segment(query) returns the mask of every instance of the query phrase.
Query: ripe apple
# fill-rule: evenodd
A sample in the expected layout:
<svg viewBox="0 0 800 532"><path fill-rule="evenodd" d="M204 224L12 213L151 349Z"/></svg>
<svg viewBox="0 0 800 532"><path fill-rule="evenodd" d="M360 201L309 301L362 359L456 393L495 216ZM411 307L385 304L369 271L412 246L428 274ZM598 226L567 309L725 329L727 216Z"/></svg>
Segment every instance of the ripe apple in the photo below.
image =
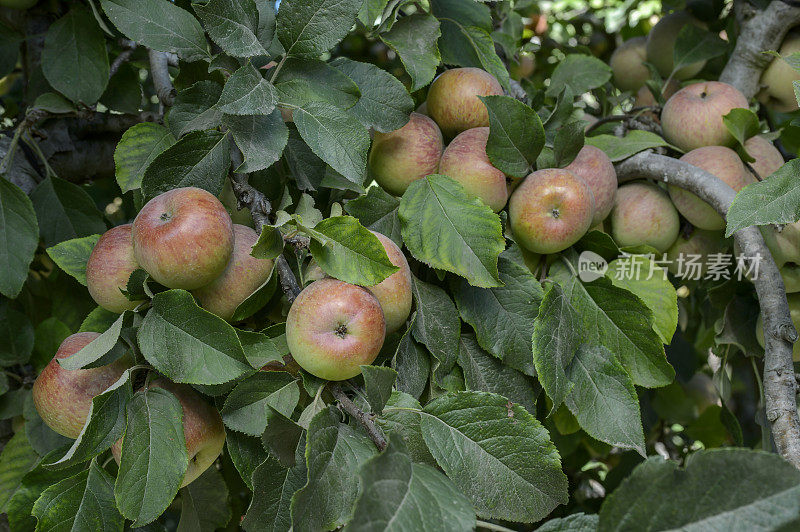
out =
<svg viewBox="0 0 800 532"><path fill-rule="evenodd" d="M370 365L380 352L386 334L386 324L379 300L367 289L330 278L326 278L309 284L299 295L290 308L286 323L286 338L289 349L294 359L303 369L320 378L331 380L344 380L360 374L360 365Z"/></svg>
<svg viewBox="0 0 800 532"><path fill-rule="evenodd" d="M451 138L463 131L477 127L489 126L488 110L478 96L497 95L503 95L503 89L494 76L481 69L469 67L470 68L456 68L447 70L437 77L430 86L427 98L427 108L429 116L435 120L446 137Z"/></svg>
<svg viewBox="0 0 800 532"><path fill-rule="evenodd" d="M190 290L202 287L215 279L225 270L234 247L233 225L230 217L222 203L210 193L198 188L186 187L168 191L150 200L134 219L132 234L135 258L140 265L158 282L167 287Z"/></svg>
<svg viewBox="0 0 800 532"><path fill-rule="evenodd" d="M647 41L646 37L641 36L629 39L616 48L610 57L609 64L612 70L614 82L619 89L627 91L637 91L650 77L650 71L644 63L646 60L646 47Z"/></svg>
<svg viewBox="0 0 800 532"><path fill-rule="evenodd" d="M135 308L142 301L129 301L120 290L126 289L128 280L132 272L140 267L134 256L131 234L131 224L125 224L110 229L103 234L93 249L87 262L86 269L86 283L90 294L97 304L109 311L118 313Z"/></svg>
<svg viewBox="0 0 800 532"><path fill-rule="evenodd" d="M658 105L656 99L650 89L647 85L643 85L637 92L634 102L634 107L650 107ZM662 95L665 100L669 100L680 88L680 84L675 79L671 79L666 82L662 88Z"/></svg>
<svg viewBox="0 0 800 532"><path fill-rule="evenodd" d="M371 174L377 183L388 192L395 195L402 195L411 183L428 175L436 173L443 150L443 138L438 126L431 118L419 113L411 113L409 122L400 129L387 133L375 132L369 157L369 163Z"/></svg>
<svg viewBox="0 0 800 532"><path fill-rule="evenodd" d="M723 121L723 116L735 108L748 108L748 101L742 93L732 86L722 82L711 81L692 84L676 92L666 103L662 111L661 118L664 136L672 144L685 151L705 146L731 146L735 140L729 132Z"/></svg>
<svg viewBox="0 0 800 532"><path fill-rule="evenodd" d="M735 190L739 191L747 185L755 181L752 175L747 171L739 157L732 149L721 146L705 146L691 151L682 156L680 160L689 163L710 173L721 179ZM676 186L669 185L669 194L675 206L682 215L696 227L709 230L719 230L725 228L725 223L723 219L714 208L691 192Z"/></svg>
<svg viewBox="0 0 800 532"><path fill-rule="evenodd" d="M411 272L406 258L402 251L391 239L380 233L372 231L383 245L391 263L401 269L377 284L367 288L378 300L383 311L386 325L386 334L396 331L404 325L410 313L412 303L411 280Z"/></svg>
<svg viewBox="0 0 800 532"><path fill-rule="evenodd" d="M539 170L528 175L513 193L509 202L509 223L515 238L520 245L530 251L543 254L555 253L564 250L579 240L591 227L595 212L595 201L590 187L585 181L568 170L555 168Z"/></svg>
<svg viewBox="0 0 800 532"><path fill-rule="evenodd" d="M660 252L666 251L676 240L680 227L679 216L668 195L659 186L643 181L638 181L621 186L617 191L614 207L610 215L611 234L617 244L622 247L648 245Z"/></svg>
<svg viewBox="0 0 800 532"><path fill-rule="evenodd" d="M575 159L565 169L571 172L586 182L592 191L595 202L595 214L592 221L592 226L598 225L607 217L614 205L614 199L618 185L617 176L613 164L607 155L600 149L590 145L585 145L579 152Z"/></svg>
<svg viewBox="0 0 800 532"><path fill-rule="evenodd" d="M790 315L795 328L800 332L800 294L791 294L787 296L790 311ZM765 342L763 326L763 320L761 315L759 315L756 325L756 335L758 343L759 343L763 349L765 346ZM793 361L800 362L800 341L796 341L793 346Z"/></svg>
<svg viewBox="0 0 800 532"><path fill-rule="evenodd" d="M33 386L32 393L34 404L43 421L52 429L58 433L73 439L78 437L86 421L91 405L92 399L117 381L126 369L132 366L130 358L126 355L107 365L95 368L71 370L63 369L58 361L66 358L76 353L100 335L94 332L79 332L68 337L61 343L54 357L36 379Z"/></svg>
<svg viewBox="0 0 800 532"><path fill-rule="evenodd" d="M189 459L188 467L182 482L181 487L187 486L204 472L207 468L213 464L222 451L226 437L223 421L218 411L198 395L190 386L186 385L173 383L165 379L157 379L149 384L148 388L159 388L169 391L177 398L181 405L183 413L183 424L185 445ZM112 454L119 465L121 455L121 449L124 444L124 438L120 438L111 448Z"/></svg>
<svg viewBox="0 0 800 532"><path fill-rule="evenodd" d="M680 273L684 276L691 275L698 275L700 277L686 280L699 280L706 274L709 255L723 253L730 247L724 237L724 233L720 231L709 231L695 228L688 237L681 233L673 244L666 252L668 260L667 269L676 276ZM697 272L689 270L688 262L699 265ZM679 258L683 261L682 271L679 272Z"/></svg>
<svg viewBox="0 0 800 532"><path fill-rule="evenodd" d="M763 102L781 112L789 112L799 109L793 85L794 81L800 80L800 73L791 66L782 58L774 58L762 74L761 83L765 88L760 96ZM786 36L780 49L781 56L785 56L793 53L800 52L800 33L791 33Z"/></svg>
<svg viewBox="0 0 800 532"><path fill-rule="evenodd" d="M486 145L489 134L489 127L479 127L466 130L455 137L444 151L439 166L439 173L449 176L460 183L466 191L478 197L495 212L502 210L508 199L508 192L505 174L492 165L486 153Z"/></svg>
<svg viewBox="0 0 800 532"><path fill-rule="evenodd" d="M226 320L230 320L233 316L235 310L244 301L269 278L273 265L273 260L258 259L249 254L259 237L255 230L246 226L234 224L234 248L229 261L223 273L209 284L193 291L193 295L200 305L207 310Z"/></svg>
<svg viewBox="0 0 800 532"><path fill-rule="evenodd" d="M784 159L780 152L770 141L763 137L756 135L747 140L743 145L748 154L756 160L750 164L761 178L766 178L779 169L784 163Z"/></svg>
<svg viewBox="0 0 800 532"><path fill-rule="evenodd" d="M674 65L674 50L678 35L681 29L689 23L704 29L708 26L685 11L676 11L661 18L648 34L646 47L647 59L659 72L665 79L671 76ZM696 75L705 65L705 61L700 61L681 68L671 77L680 80L688 79Z"/></svg>

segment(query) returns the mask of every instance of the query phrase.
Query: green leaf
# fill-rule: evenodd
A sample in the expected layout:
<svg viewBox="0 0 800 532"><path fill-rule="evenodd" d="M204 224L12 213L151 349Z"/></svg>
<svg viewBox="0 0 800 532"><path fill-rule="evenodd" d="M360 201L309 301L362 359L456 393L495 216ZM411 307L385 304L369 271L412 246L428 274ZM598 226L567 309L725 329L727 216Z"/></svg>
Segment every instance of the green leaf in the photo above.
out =
<svg viewBox="0 0 800 532"><path fill-rule="evenodd" d="M69 356L57 361L61 366L69 371L90 367L96 367L110 363L117 359L123 353L128 350L128 346L122 343L121 348L112 353L124 328L130 328L133 324L135 314L131 311L127 310L120 314L113 324L99 336L78 351ZM112 356L105 356L111 352Z"/></svg>
<svg viewBox="0 0 800 532"><path fill-rule="evenodd" d="M235 115L266 115L271 113L277 102L277 97L275 89L250 62L234 72L228 79L216 105L220 112Z"/></svg>
<svg viewBox="0 0 800 532"><path fill-rule="evenodd" d="M453 367L457 359L459 350L460 322L455 306L445 290L435 285L425 283L413 276L412 291L416 312L411 328L412 333L415 339L426 346L441 364L441 371L446 373Z"/></svg>
<svg viewBox="0 0 800 532"><path fill-rule="evenodd" d="M354 81L360 90L361 96L357 103L349 111L366 127L382 132L394 131L404 126L408 122L409 114L414 110L414 102L404 86L395 76L372 64L354 61L344 57L339 57L330 64Z"/></svg>
<svg viewBox="0 0 800 532"><path fill-rule="evenodd" d="M557 518L549 520L542 524L537 530L537 532L597 532L598 524L598 514L591 514L577 513L561 518Z"/></svg>
<svg viewBox="0 0 800 532"><path fill-rule="evenodd" d="M563 125L556 130L554 141L553 156L556 167L562 168L572 163L575 158L583 147L585 142L584 131L584 122L578 121Z"/></svg>
<svg viewBox="0 0 800 532"><path fill-rule="evenodd" d="M501 286L497 266L498 255L506 248L499 217L487 206L477 198L465 192L463 186L447 176L431 175L413 182L402 197L398 214L402 225L403 241L416 259L432 267L454 273L463 277L473 286L484 287Z"/></svg>
<svg viewBox="0 0 800 532"><path fill-rule="evenodd" d="M109 78L109 64L104 34L89 11L79 4L51 25L46 34L41 57L42 72L50 85L72 101L90 105L96 103L106 88Z"/></svg>
<svg viewBox="0 0 800 532"><path fill-rule="evenodd" d="M20 292L28 274L28 268L33 259L39 240L39 231L36 214L30 198L17 186L0 175L0 293L9 298L15 298Z"/></svg>
<svg viewBox="0 0 800 532"><path fill-rule="evenodd" d="M330 49L348 33L355 22L361 5L360 0L285 0L281 5L277 15L277 34L288 55L302 57L316 57Z"/></svg>
<svg viewBox="0 0 800 532"><path fill-rule="evenodd" d="M797 178L800 173L800 159L792 159L770 176L762 181L748 185L737 193L728 211L727 217L726 238L742 228L754 225L783 224L793 223L800 219L800 187Z"/></svg>
<svg viewBox="0 0 800 532"><path fill-rule="evenodd" d="M459 530L472 530L475 526L475 513L469 501L447 477L434 468L424 464L413 463L402 438L396 434L390 440L390 444L384 452L364 463L359 472L362 485L368 486L357 500L352 520L344 527L344 532L368 532L376 530L392 531L409 530L424 530L428 532Z"/></svg>
<svg viewBox="0 0 800 532"><path fill-rule="evenodd" d="M268 407L272 407L285 416L291 416L300 399L300 392L297 382L290 374L281 372L260 372L240 382L228 395L221 410L223 421L228 428L253 436L261 436L267 425Z"/></svg>
<svg viewBox="0 0 800 532"><path fill-rule="evenodd" d="M490 126L490 132L486 147L486 152L493 165L505 174L520 178L525 177L535 164L538 156L544 145L545 140L544 131L539 115L527 105L509 96L481 96L481 100L485 104L489 114Z"/></svg>
<svg viewBox="0 0 800 532"><path fill-rule="evenodd" d="M145 171L152 161L162 152L177 141L168 129L158 124L147 122L134 125L123 134L114 152L114 158L116 169L116 179L123 193L139 188Z"/></svg>
<svg viewBox="0 0 800 532"><path fill-rule="evenodd" d="M670 344L677 327L678 315L677 295L674 286L669 281L665 270L651 261L646 255L630 255L622 257L610 262L606 275L615 286L628 290L640 298L645 305L652 311L652 324L664 344Z"/></svg>
<svg viewBox="0 0 800 532"><path fill-rule="evenodd" d="M231 518L231 509L228 502L229 491L222 475L215 467L209 467L197 479L182 489L180 493L181 503L181 518L177 528L177 532L213 532L220 528L224 528Z"/></svg>
<svg viewBox="0 0 800 532"><path fill-rule="evenodd" d="M302 435L304 429L290 418L286 416L269 406L267 409L267 426L261 437L261 442L264 448L268 450L272 456L278 459L284 467L291 467L295 465L295 450Z"/></svg>
<svg viewBox="0 0 800 532"><path fill-rule="evenodd" d="M385 249L376 236L360 224L357 219L349 216L338 216L323 220L313 228L328 239L324 245L315 239L311 241L310 250L317 263L328 275L352 284L371 286L379 283L397 271L398 267L394 266L389 259Z"/></svg>
<svg viewBox="0 0 800 532"><path fill-rule="evenodd" d="M107 229L102 214L84 188L56 177L51 177L39 184L30 197L38 219L41 236L46 246L50 247L61 242L75 238L104 233Z"/></svg>
<svg viewBox="0 0 800 532"><path fill-rule="evenodd" d="M244 157L244 163L235 169L236 172L249 173L265 169L280 159L288 139L288 130L283 121L279 110L275 109L268 115L257 115L243 116L225 115L222 122L228 127Z"/></svg>
<svg viewBox="0 0 800 532"><path fill-rule="evenodd" d="M42 419L37 410L31 394L27 394L24 399L23 411L22 413L24 421L24 431L29 443L40 456L45 456L57 449L64 448L70 443L70 439L52 430Z"/></svg>
<svg viewBox="0 0 800 532"><path fill-rule="evenodd" d="M102 8L111 21L125 36L141 45L163 52L175 52L185 60L191 62L209 57L205 35L203 29L197 20L188 12L167 0L101 0Z"/></svg>
<svg viewBox="0 0 800 532"><path fill-rule="evenodd" d="M572 388L565 401L568 408L575 416L583 429L590 435L611 445L627 449L633 449L646 457L645 445L638 397L630 377L613 353L603 346L589 346L584 344L579 347L566 372Z"/></svg>
<svg viewBox="0 0 800 532"><path fill-rule="evenodd" d="M419 402L409 394L398 391L393 391L382 415L377 418L376 422L388 437L394 434L400 435L408 449L409 454L414 462L425 463L432 466L436 466L436 461L430 453L422 435L420 424L420 413L422 408Z"/></svg>
<svg viewBox="0 0 800 532"><path fill-rule="evenodd" d="M62 242L51 247L46 250L51 259L64 271L73 277L84 286L86 286L86 264L93 249L99 240L100 235L93 235L85 237L73 239Z"/></svg>
<svg viewBox="0 0 800 532"><path fill-rule="evenodd" d="M331 530L346 523L351 515L354 502L359 492L360 480L354 473L364 462L375 454L375 446L361 431L341 422L337 409L333 406L329 406L314 417L308 429L305 456L308 473L308 480L304 487L293 495L291 505L291 513L293 530L300 532L324 529Z"/></svg>
<svg viewBox="0 0 800 532"><path fill-rule="evenodd" d="M402 247L401 225L398 216L399 199L386 192L379 186L371 186L364 195L345 203L344 210L349 214L357 218L363 226L385 235L398 245Z"/></svg>
<svg viewBox="0 0 800 532"><path fill-rule="evenodd" d="M381 40L393 50L399 57L412 81L409 91L414 92L431 83L441 59L437 43L441 35L439 20L434 17L422 13L400 18L392 27L391 30L380 35Z"/></svg>
<svg viewBox="0 0 800 532"><path fill-rule="evenodd" d="M142 192L147 200L171 189L191 186L204 189L216 196L220 196L230 165L230 146L227 134L216 131L196 131L188 134L157 156L145 171L142 181Z"/></svg>
<svg viewBox="0 0 800 532"><path fill-rule="evenodd" d="M119 318L119 314L108 311L98 306L93 309L86 317L81 324L78 332L96 332L100 333L104 332Z"/></svg>
<svg viewBox="0 0 800 532"><path fill-rule="evenodd" d="M216 106L224 88L214 81L202 80L178 92L167 116L167 121L170 129L175 137L179 138L190 132L216 128L221 124L222 113Z"/></svg>
<svg viewBox="0 0 800 532"><path fill-rule="evenodd" d="M152 388L136 393L128 405L125 435L122 445L119 469L114 490L117 507L126 518L132 520L134 528L152 522L162 514L177 493L188 467L188 456L184 438L182 407L177 398L167 390L159 388Z"/></svg>
<svg viewBox="0 0 800 532"><path fill-rule="evenodd" d="M604 151L609 158L614 162L622 161L635 154L648 149L665 146L679 150L673 147L660 136L652 132L640 130L631 130L623 137L619 137L605 134L587 137L585 139L585 144L592 145Z"/></svg>
<svg viewBox="0 0 800 532"><path fill-rule="evenodd" d="M535 375L531 341L534 325L543 295L543 291L538 281L525 266L518 264L504 254L498 260L499 275L504 286L492 288L478 288L471 286L465 281L461 281L454 293L459 312L463 320L472 326L476 333L479 344L490 353L508 365L531 376Z"/></svg>
<svg viewBox="0 0 800 532"><path fill-rule="evenodd" d="M555 98L566 88L574 95L579 95L603 85L611 79L611 68L598 58L588 55L570 54L560 61L553 74L545 95Z"/></svg>
<svg viewBox="0 0 800 532"><path fill-rule="evenodd" d="M288 58L274 81L280 105L292 107L301 107L314 102L327 103L342 109L349 109L355 105L361 95L359 89L354 81L328 63L316 59L304 58Z"/></svg>
<svg viewBox="0 0 800 532"><path fill-rule="evenodd" d="M124 519L115 506L114 497L114 479L93 460L88 470L63 480L45 490L33 506L32 513L37 519L37 530L85 530L122 531L124 527Z"/></svg>
<svg viewBox="0 0 800 532"><path fill-rule="evenodd" d="M40 459L27 440L24 431L15 433L5 445L0 453L0 513L5 512L7 503L18 489L25 474L33 468Z"/></svg>
<svg viewBox="0 0 800 532"><path fill-rule="evenodd" d="M425 348L413 339L413 324L416 319L416 313L411 317L412 323L399 341L393 360L393 365L398 374L395 388L416 398L420 397L424 391L429 378L431 367L430 355Z"/></svg>
<svg viewBox="0 0 800 532"><path fill-rule="evenodd" d="M374 366L362 365L361 369L365 384L365 395L373 413L381 413L392 393L393 386L397 377L397 372L390 368L382 366Z"/></svg>
<svg viewBox="0 0 800 532"><path fill-rule="evenodd" d="M112 111L128 114L139 114L142 104L143 92L141 82L139 76L139 70L130 64L120 65L116 73L112 75L105 90L100 98L100 102Z"/></svg>
<svg viewBox="0 0 800 532"><path fill-rule="evenodd" d="M463 25L450 18L440 18L441 37L437 40L443 64L481 68L494 76L503 87L509 87L509 73L496 53L494 43L490 35L485 29L470 25Z"/></svg>
<svg viewBox="0 0 800 532"><path fill-rule="evenodd" d="M492 30L492 24L491 12L488 5L478 2L474 2L466 3L459 0L431 0L431 12L438 18L450 18L462 24L466 25L475 26L488 31Z"/></svg>
<svg viewBox="0 0 800 532"><path fill-rule="evenodd" d="M240 475L242 479L251 491L253 490L253 474L256 468L268 458L267 452L262 445L260 438L252 437L233 431L226 434L226 446L227 452Z"/></svg>
<svg viewBox="0 0 800 532"><path fill-rule="evenodd" d="M76 110L75 105L69 100L57 93L47 92L38 96L34 102L33 106L34 108L57 114L75 112Z"/></svg>
<svg viewBox="0 0 800 532"><path fill-rule="evenodd" d="M461 392L447 394L427 404L421 418L421 428L428 447L442 469L470 500L480 517L527 523L532 523L545 517L557 506L568 502L567 479L561 468L559 455L546 430L537 419L523 408L498 395L481 392Z"/></svg>
<svg viewBox="0 0 800 532"><path fill-rule="evenodd" d="M673 52L673 73L687 66L719 56L725 53L728 48L728 43L717 35L694 24L689 23L682 27L677 36Z"/></svg>
<svg viewBox="0 0 800 532"><path fill-rule="evenodd" d="M143 321L138 332L138 340L143 355L157 370L174 382L196 384L222 384L235 379L251 371L244 354L243 349L234 329L225 321L197 306L191 294L182 290L169 290L155 295L152 301L153 306Z"/></svg>
<svg viewBox="0 0 800 532"><path fill-rule="evenodd" d="M204 27L213 41L228 54L237 57L249 57L268 54L258 38L259 13L254 0L211 0L204 5L196 3L192 6L204 23Z"/></svg>
<svg viewBox="0 0 800 532"><path fill-rule="evenodd" d="M0 299L0 367L11 366L28 362L34 347L34 329L29 317L25 314L9 307L8 302Z"/></svg>
<svg viewBox="0 0 800 532"><path fill-rule="evenodd" d="M760 125L758 117L754 112L749 109L739 108L734 108L726 115L722 117L724 124L730 133L738 143L742 148L746 140L760 132ZM744 151L749 159L748 162L752 162L755 160Z"/></svg>
<svg viewBox="0 0 800 532"><path fill-rule="evenodd" d="M324 103L310 103L294 111L294 122L300 135L316 155L349 180L362 187L366 176L367 153L370 143L369 136L364 126L353 117L340 109Z"/></svg>
<svg viewBox="0 0 800 532"><path fill-rule="evenodd" d="M755 527L767 530L791 530L800 526L800 507L796 503L800 493L800 472L776 454L744 449L721 449L696 452L689 456L685 467L659 457L653 457L637 467L604 502L600 512L599 531L628 530L709 530L748 531Z"/></svg>

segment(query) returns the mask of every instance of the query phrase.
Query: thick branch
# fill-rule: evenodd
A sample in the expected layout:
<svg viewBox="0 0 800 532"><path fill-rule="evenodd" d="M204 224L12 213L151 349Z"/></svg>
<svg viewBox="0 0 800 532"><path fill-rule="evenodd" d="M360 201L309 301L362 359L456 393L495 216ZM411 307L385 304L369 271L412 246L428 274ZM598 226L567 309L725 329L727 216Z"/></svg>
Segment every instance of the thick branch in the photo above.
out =
<svg viewBox="0 0 800 532"><path fill-rule="evenodd" d="M773 437L779 453L800 469L800 420L797 413L796 388L792 358L792 344L798 337L791 319L782 277L757 227L747 227L736 232L734 236L741 250L741 256L758 262L757 275L753 279L760 305L764 323L766 350L764 361L764 389L767 417L771 424ZM736 194L734 190L715 176L680 160L647 152L642 152L618 164L617 173L621 182L644 178L657 180L674 185L692 192L711 205L716 211L725 216Z"/></svg>
<svg viewBox="0 0 800 532"><path fill-rule="evenodd" d="M778 50L786 34L791 27L800 23L800 7L793 6L786 2L774 0L761 12L745 2L740 2L736 10L739 21L740 31L734 51L720 77L720 81L736 86L748 99L758 92L761 73L774 58L770 55L762 53L768 50Z"/></svg>
<svg viewBox="0 0 800 532"><path fill-rule="evenodd" d="M150 65L150 70L157 96L164 106L171 106L174 101L176 93L169 74L169 63L167 54L150 49L148 49L148 53Z"/></svg>
<svg viewBox="0 0 800 532"><path fill-rule="evenodd" d="M387 442L382 432L374 422L371 415L363 411L350 400L338 384L334 384L330 388L333 395L339 403L344 411L354 418L358 420L365 430L367 434L379 451L383 451L387 446Z"/></svg>

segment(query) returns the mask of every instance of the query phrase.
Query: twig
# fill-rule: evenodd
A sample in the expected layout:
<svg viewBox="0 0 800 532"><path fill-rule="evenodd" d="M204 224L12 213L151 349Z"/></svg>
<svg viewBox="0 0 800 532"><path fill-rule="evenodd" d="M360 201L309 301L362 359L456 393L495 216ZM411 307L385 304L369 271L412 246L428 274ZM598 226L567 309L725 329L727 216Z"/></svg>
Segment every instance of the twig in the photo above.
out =
<svg viewBox="0 0 800 532"><path fill-rule="evenodd" d="M278 271L281 286L290 304L293 303L294 299L299 295L302 290L297 281L295 276L284 255L282 254L276 258L275 266Z"/></svg>
<svg viewBox="0 0 800 532"><path fill-rule="evenodd" d="M119 54L114 60L110 66L109 73L109 78L113 77L119 69L125 62L129 61L136 49L137 45L134 41L130 41L127 47L122 51Z"/></svg>
<svg viewBox="0 0 800 532"><path fill-rule="evenodd" d="M352 417L358 420L361 424L374 444L375 444L379 451L383 451L387 446L387 442L382 432L374 422L371 415L363 411L350 400L341 388L339 384L333 384L330 388L331 392L342 408L346 412Z"/></svg>
<svg viewBox="0 0 800 532"><path fill-rule="evenodd" d="M169 65L167 55L163 52L159 52L148 48L148 51L151 74L156 92L159 99L164 106L172 106L176 93L168 71Z"/></svg>

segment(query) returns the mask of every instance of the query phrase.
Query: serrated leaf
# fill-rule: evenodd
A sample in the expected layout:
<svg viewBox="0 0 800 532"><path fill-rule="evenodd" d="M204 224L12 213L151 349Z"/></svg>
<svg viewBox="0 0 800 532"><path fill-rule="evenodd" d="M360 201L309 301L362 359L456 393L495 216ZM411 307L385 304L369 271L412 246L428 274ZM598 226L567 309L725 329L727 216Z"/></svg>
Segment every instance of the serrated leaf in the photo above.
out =
<svg viewBox="0 0 800 532"><path fill-rule="evenodd" d="M413 335L413 323L416 319L416 313L411 317L412 323L400 339L393 360L393 365L398 374L396 384L396 389L408 394L416 399L420 397L424 391L429 378L431 367L431 358L425 347L415 341Z"/></svg>
<svg viewBox="0 0 800 532"><path fill-rule="evenodd" d="M762 181L748 185L737 193L728 211L727 216L726 238L742 228L754 225L781 224L793 223L800 219L800 189L797 178L800 173L800 159L792 159L770 176Z"/></svg>
<svg viewBox="0 0 800 532"><path fill-rule="evenodd" d="M18 187L3 177L0 177L0 293L9 298L15 298L20 292L25 281L39 241L39 231L36 214L30 198Z"/></svg>
<svg viewBox="0 0 800 532"><path fill-rule="evenodd" d="M193 8L204 22L204 27L213 41L228 54L237 57L249 57L268 54L266 50L257 37L259 21L259 13L254 0L211 0L204 5L200 4L193 4Z"/></svg>
<svg viewBox="0 0 800 532"><path fill-rule="evenodd" d="M519 178L525 177L535 164L538 156L544 145L545 139L544 130L538 114L528 106L521 102L508 96L483 96L479 97L485 104L489 114L490 132L486 147L486 153L493 165L504 173Z"/></svg>
<svg viewBox="0 0 800 532"><path fill-rule="evenodd" d="M213 532L220 528L224 528L231 518L231 509L228 502L229 491L222 475L215 467L210 467L191 483L180 491L181 505L181 518L177 528L177 532Z"/></svg>
<svg viewBox="0 0 800 532"><path fill-rule="evenodd" d="M251 436L261 436L267 425L268 407L272 407L285 416L290 417L298 403L300 396L299 388L295 379L287 373L279 372L259 372L237 384L227 397L221 411L224 423L227 427Z"/></svg>
<svg viewBox="0 0 800 532"><path fill-rule="evenodd" d="M556 130L553 145L553 155L555 167L562 168L572 163L584 145L585 139L583 122L571 122L561 126Z"/></svg>
<svg viewBox="0 0 800 532"><path fill-rule="evenodd" d="M550 97L556 97L566 88L574 95L580 95L590 90L601 86L611 79L611 68L596 57L578 54L570 54L560 61L553 73L546 95Z"/></svg>
<svg viewBox="0 0 800 532"><path fill-rule="evenodd" d="M561 518L557 518L546 521L542 526L537 529L537 532L597 532L598 524L598 514L591 514L577 513Z"/></svg>
<svg viewBox="0 0 800 532"><path fill-rule="evenodd" d="M472 286L485 287L501 286L497 266L498 255L506 248L499 217L479 199L467 193L461 184L446 176L431 175L412 183L402 197L398 213L401 221L403 241L416 259L434 268L445 270L464 277Z"/></svg>
<svg viewBox="0 0 800 532"><path fill-rule="evenodd" d="M287 143L288 137L288 130L283 121L279 110L275 109L268 115L261 114L244 116L225 115L223 122L229 129L244 157L244 162L234 171L244 173L251 173L268 168L280 158Z"/></svg>
<svg viewBox="0 0 800 532"><path fill-rule="evenodd" d="M606 153L606 154L612 162L617 162L625 159L635 154L648 149L664 146L680 150L672 146L659 135L652 132L640 130L633 130L626 133L625 137L620 137L605 134L592 136L585 138L585 144L597 147Z"/></svg>
<svg viewBox="0 0 800 532"><path fill-rule="evenodd" d="M7 503L17 490L24 475L34 467L39 460L38 456L27 440L24 432L20 431L15 433L5 445L0 453L0 512L5 512Z"/></svg>
<svg viewBox="0 0 800 532"><path fill-rule="evenodd" d="M76 111L75 105L63 96L59 94L51 92L47 92L38 96L34 102L33 108L40 109L52 113L58 114L74 112Z"/></svg>
<svg viewBox="0 0 800 532"><path fill-rule="evenodd" d="M109 364L118 358L128 349L128 345L122 345L120 349L115 350L123 330L132 326L135 314L131 311L127 310L121 314L107 330L78 351L67 357L58 360L59 365L68 370L72 370ZM112 355L106 356L113 351Z"/></svg>
<svg viewBox="0 0 800 532"><path fill-rule="evenodd" d="M462 24L450 18L440 18L441 37L437 40L443 63L465 67L474 67L481 68L493 75L504 88L509 88L509 76L508 71L496 53L494 43L489 33L484 29L476 26Z"/></svg>
<svg viewBox="0 0 800 532"><path fill-rule="evenodd" d="M413 92L427 85L433 78L441 58L437 44L441 34L439 21L434 17L422 13L400 18L392 27L391 30L380 35L382 41L396 52L412 81L409 91Z"/></svg>
<svg viewBox="0 0 800 532"><path fill-rule="evenodd" d="M387 436L394 434L401 436L414 462L424 463L436 467L436 461L430 453L422 435L420 424L420 414L422 407L418 401L409 394L399 391L393 391L391 396L382 415L376 419L376 424L381 427Z"/></svg>
<svg viewBox="0 0 800 532"><path fill-rule="evenodd" d="M342 109L349 109L355 105L361 95L359 89L354 81L328 63L316 59L306 58L288 58L274 81L280 105L295 107L301 107L313 102L327 103Z"/></svg>
<svg viewBox="0 0 800 532"><path fill-rule="evenodd" d="M373 413L381 413L391 395L393 386L397 377L397 372L391 368L380 366L374 366L362 365L361 370L365 384L365 394L368 402Z"/></svg>
<svg viewBox="0 0 800 532"><path fill-rule="evenodd" d="M215 106L224 90L219 84L213 81L202 80L178 92L167 116L167 120L170 130L175 137L179 138L190 132L216 128L221 124L222 112Z"/></svg>
<svg viewBox="0 0 800 532"><path fill-rule="evenodd" d="M673 73L687 66L716 57L725 53L728 47L728 43L716 34L706 30L694 24L690 23L684 25L678 33L675 42L673 53Z"/></svg>
<svg viewBox="0 0 800 532"><path fill-rule="evenodd" d="M39 184L30 196L38 220L40 234L46 246L50 247L61 242L75 238L104 233L107 229L102 214L84 188L56 177L50 177ZM20 226L23 231L27 229Z"/></svg>
<svg viewBox="0 0 800 532"><path fill-rule="evenodd" d="M758 117L754 112L749 109L739 108L734 108L726 115L722 117L723 122L730 133L742 148L746 140L760 132L760 125ZM755 160L745 152L743 158L747 157L749 163Z"/></svg>
<svg viewBox="0 0 800 532"><path fill-rule="evenodd" d="M158 124L147 122L134 125L123 134L114 152L114 158L116 169L116 179L123 193L139 188L145 171L152 161L162 152L177 141L168 129Z"/></svg>
<svg viewBox="0 0 800 532"><path fill-rule="evenodd" d="M446 373L453 367L458 357L460 329L461 324L455 306L447 293L441 288L435 285L425 283L412 276L412 291L416 312L411 328L415 339L426 346L441 364L441 371Z"/></svg>
<svg viewBox="0 0 800 532"><path fill-rule="evenodd" d="M258 466L268 459L268 455L261 442L260 438L252 437L233 431L226 433L226 450L242 479L249 489L253 490L253 473Z"/></svg>
<svg viewBox="0 0 800 532"><path fill-rule="evenodd" d="M358 0L319 0L311 2L306 0L284 0L277 14L277 35L288 55L303 57L316 57L330 49L344 37L355 22L362 3Z"/></svg>
<svg viewBox="0 0 800 532"><path fill-rule="evenodd" d="M222 113L234 115L267 115L271 113L277 102L277 97L275 89L249 61L229 77L223 89L216 106Z"/></svg>

